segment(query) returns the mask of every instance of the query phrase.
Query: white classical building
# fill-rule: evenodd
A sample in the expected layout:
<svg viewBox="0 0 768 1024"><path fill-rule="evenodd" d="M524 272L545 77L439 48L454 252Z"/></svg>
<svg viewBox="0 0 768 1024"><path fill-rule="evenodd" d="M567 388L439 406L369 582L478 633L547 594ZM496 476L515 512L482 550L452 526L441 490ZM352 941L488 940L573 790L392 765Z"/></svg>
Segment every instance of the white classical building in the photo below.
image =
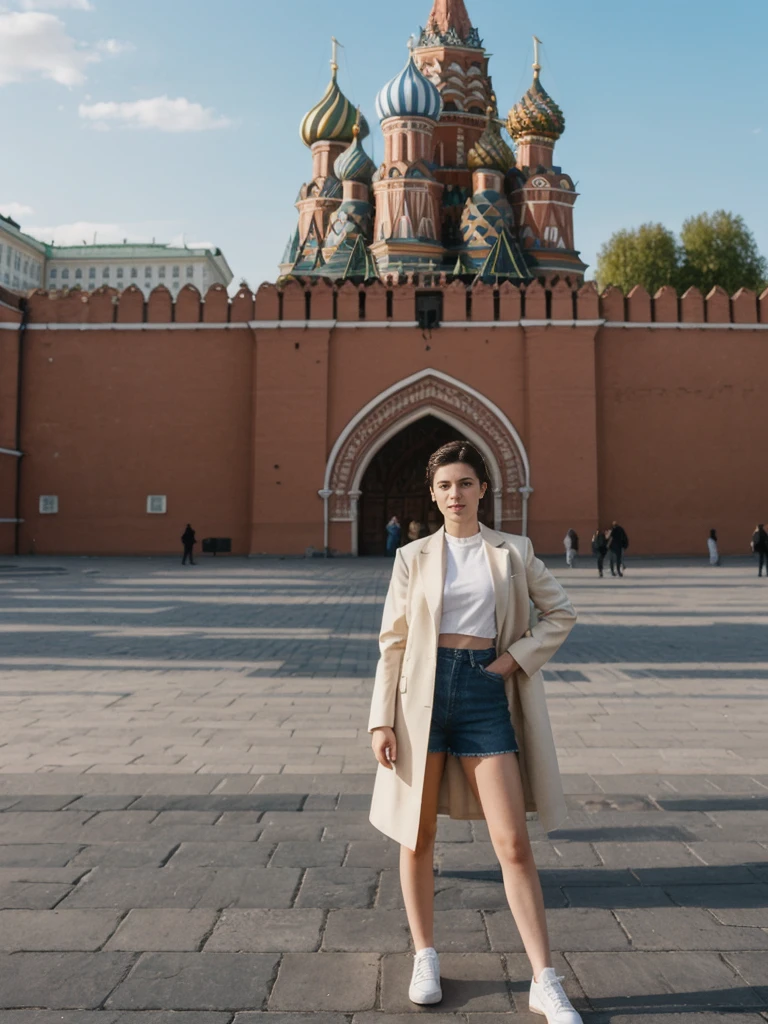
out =
<svg viewBox="0 0 768 1024"><path fill-rule="evenodd" d="M184 284L193 284L203 295L212 284L218 283L228 287L234 275L220 249L177 247L152 243L97 244L74 246L59 246L47 244L23 233L16 222L0 214L0 284L13 291L24 292L37 288L94 290L104 284L122 291L131 284L140 287L145 295L160 284L166 286L174 297Z"/></svg>

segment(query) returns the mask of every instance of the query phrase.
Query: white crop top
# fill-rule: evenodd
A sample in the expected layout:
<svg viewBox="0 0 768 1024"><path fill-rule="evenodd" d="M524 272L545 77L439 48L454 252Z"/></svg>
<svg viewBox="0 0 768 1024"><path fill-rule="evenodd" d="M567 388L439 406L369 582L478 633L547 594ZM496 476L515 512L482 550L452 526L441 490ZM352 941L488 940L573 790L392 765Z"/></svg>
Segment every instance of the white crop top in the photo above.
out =
<svg viewBox="0 0 768 1024"><path fill-rule="evenodd" d="M460 634L494 639L497 634L495 615L495 592L482 534L478 533L470 537L458 538L445 534L446 556L446 569L443 599L442 615L439 632L443 634Z"/></svg>

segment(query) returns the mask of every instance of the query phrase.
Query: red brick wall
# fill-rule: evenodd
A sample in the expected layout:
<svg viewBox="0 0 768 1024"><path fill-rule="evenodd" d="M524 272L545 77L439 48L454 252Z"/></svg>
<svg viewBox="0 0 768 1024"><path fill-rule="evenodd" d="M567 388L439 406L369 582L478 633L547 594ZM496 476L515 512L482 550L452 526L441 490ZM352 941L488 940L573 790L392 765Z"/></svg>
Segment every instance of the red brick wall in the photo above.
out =
<svg viewBox="0 0 768 1024"><path fill-rule="evenodd" d="M768 429L768 404L758 395L768 339L768 295L660 291L654 298L637 288L625 297L613 288L600 297L589 284L575 295L564 283L547 292L536 283L523 292L505 285L495 303L492 290L475 289L469 322L463 287L443 283L447 325L427 333L413 326L415 283L391 284L366 289L366 327L328 326L358 318L357 292L348 284L338 296L324 283L310 288L309 309L318 326L307 326L305 288L294 282L282 294L271 285L228 301L218 288L203 298L187 287L174 306L163 289L145 301L139 292L36 293L29 298L22 433L22 553L174 553L187 520L204 536L231 536L235 552L299 553L323 543L322 487L329 450L352 417L383 390L428 367L462 381L496 403L515 426L530 457L532 481L529 532L541 551L560 552L565 531L573 526L586 541L596 525L620 518L631 537L630 553L704 554L709 528L718 528L724 553L745 553L754 522L768 519L768 495L760 452ZM17 330L0 330L0 447L14 447ZM0 455L0 518L13 516L16 459ZM168 515L146 515L148 494L168 495ZM38 515L39 494L59 495L59 515ZM332 524L331 546L348 549L349 524ZM13 551L13 527L0 525L0 553ZM0 321L19 322L11 301L0 309ZM269 328L282 315L285 328Z"/></svg>

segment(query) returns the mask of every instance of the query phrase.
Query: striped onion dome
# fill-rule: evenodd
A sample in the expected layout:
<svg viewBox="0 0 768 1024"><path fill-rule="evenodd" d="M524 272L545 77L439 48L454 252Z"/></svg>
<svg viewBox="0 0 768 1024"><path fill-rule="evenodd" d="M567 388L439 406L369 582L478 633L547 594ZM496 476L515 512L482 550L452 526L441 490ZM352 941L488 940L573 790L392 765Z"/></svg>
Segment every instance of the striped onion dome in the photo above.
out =
<svg viewBox="0 0 768 1024"><path fill-rule="evenodd" d="M439 90L418 70L412 53L403 70L380 91L376 99L376 110L381 121L394 117L411 116L418 116L438 121L442 111L442 100Z"/></svg>
<svg viewBox="0 0 768 1024"><path fill-rule="evenodd" d="M353 128L357 121L357 110L341 91L337 83L337 67L333 65L332 78L320 102L306 114L301 124L300 133L303 142L309 147L319 141L351 142L353 138ZM365 119L361 117L360 126L360 134L363 139L369 134L369 127Z"/></svg>
<svg viewBox="0 0 768 1024"><path fill-rule="evenodd" d="M353 181L366 184L370 184L376 169L375 165L364 150L361 142L359 125L355 124L353 128L354 139L352 143L336 160L334 166L334 176L341 181Z"/></svg>
<svg viewBox="0 0 768 1024"><path fill-rule="evenodd" d="M563 112L542 86L539 79L539 70L535 67L533 83L521 100L509 112L507 126L511 137L516 140L529 135L535 135L555 140L559 139L565 129L565 118Z"/></svg>
<svg viewBox="0 0 768 1024"><path fill-rule="evenodd" d="M491 170L506 174L515 164L515 157L511 148L503 138L493 108L488 107L488 120L485 130L479 140L470 150L467 157L468 167L472 170Z"/></svg>

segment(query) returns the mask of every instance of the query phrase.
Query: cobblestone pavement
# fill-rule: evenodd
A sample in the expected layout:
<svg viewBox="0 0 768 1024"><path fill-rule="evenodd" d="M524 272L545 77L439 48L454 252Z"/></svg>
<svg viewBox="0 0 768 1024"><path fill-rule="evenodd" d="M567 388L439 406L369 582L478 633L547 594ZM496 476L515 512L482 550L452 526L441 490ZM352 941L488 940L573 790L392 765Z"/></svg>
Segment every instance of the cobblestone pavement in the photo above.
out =
<svg viewBox="0 0 768 1024"><path fill-rule="evenodd" d="M34 559L0 561L0 1024L400 1024L417 1009L407 1001L410 948L397 875L397 850L366 822L373 766L365 729L378 624L390 569L382 560L206 559L193 568L162 559ZM586 1022L765 1024L768 1016L768 587L747 561L716 569L692 563L631 562L625 579L598 579L590 564L568 572L553 560L580 613L580 624L546 672L548 701L571 812L565 827L547 836L535 821L529 824L546 898L555 966ZM441 820L436 856L436 924L444 978L444 1003L428 1013L442 1024L498 1024L510 1014L526 1017L530 968L509 911L485 825Z"/></svg>

